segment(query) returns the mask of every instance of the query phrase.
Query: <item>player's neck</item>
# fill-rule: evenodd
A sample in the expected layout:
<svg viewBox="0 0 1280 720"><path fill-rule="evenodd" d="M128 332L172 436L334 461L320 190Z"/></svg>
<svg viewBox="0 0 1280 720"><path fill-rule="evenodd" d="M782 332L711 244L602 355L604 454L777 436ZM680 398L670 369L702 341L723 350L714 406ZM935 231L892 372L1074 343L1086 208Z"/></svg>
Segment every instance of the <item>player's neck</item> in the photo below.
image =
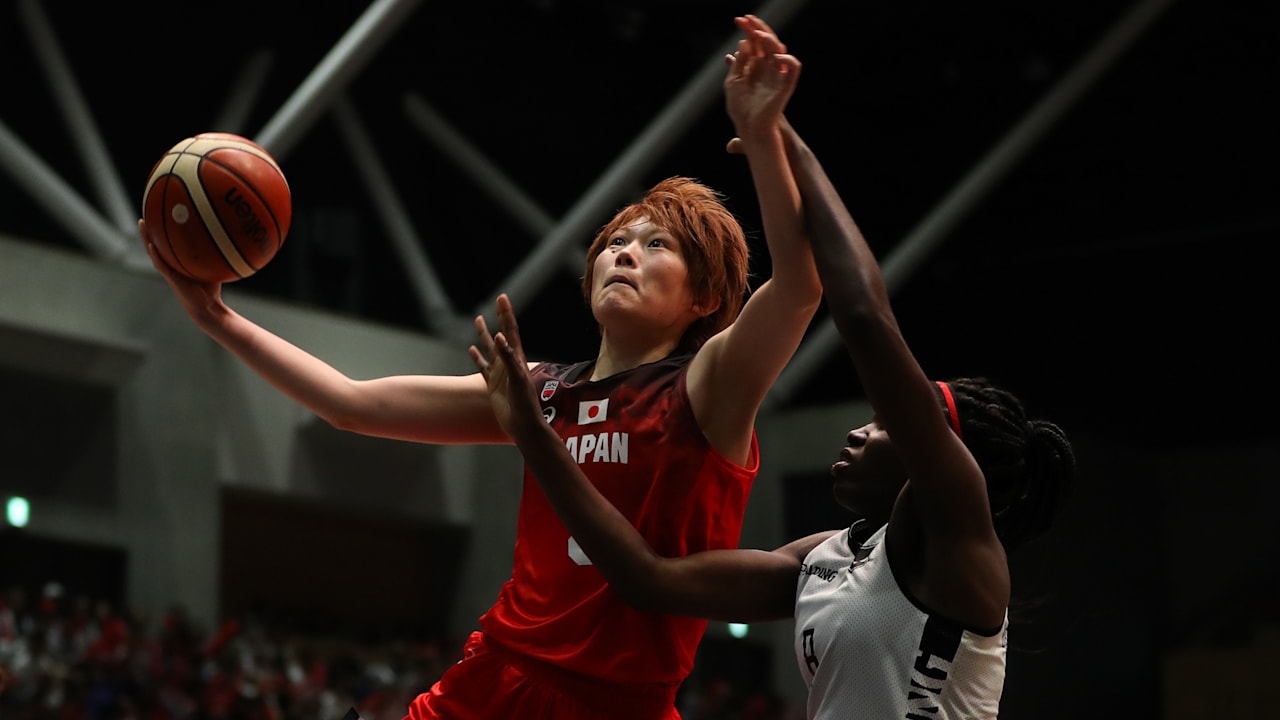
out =
<svg viewBox="0 0 1280 720"><path fill-rule="evenodd" d="M678 341L665 342L658 345L628 346L616 342L612 342L606 337L601 344L600 351L592 370L590 379L595 382L646 364L664 359L676 349Z"/></svg>

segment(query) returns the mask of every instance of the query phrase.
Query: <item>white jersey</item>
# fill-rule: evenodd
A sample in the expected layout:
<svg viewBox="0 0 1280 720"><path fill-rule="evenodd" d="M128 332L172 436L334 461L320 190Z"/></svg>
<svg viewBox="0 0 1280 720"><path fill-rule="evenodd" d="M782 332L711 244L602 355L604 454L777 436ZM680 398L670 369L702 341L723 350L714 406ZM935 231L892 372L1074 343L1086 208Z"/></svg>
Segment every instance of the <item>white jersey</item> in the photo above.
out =
<svg viewBox="0 0 1280 720"><path fill-rule="evenodd" d="M997 717L1005 674L1007 615L1000 628L984 632L968 629L927 610L897 583L886 554L884 525L862 543L851 543L849 531L835 534L810 552L803 563L798 584L795 620L795 648L800 670L809 688L807 717L811 720L950 720Z"/></svg>

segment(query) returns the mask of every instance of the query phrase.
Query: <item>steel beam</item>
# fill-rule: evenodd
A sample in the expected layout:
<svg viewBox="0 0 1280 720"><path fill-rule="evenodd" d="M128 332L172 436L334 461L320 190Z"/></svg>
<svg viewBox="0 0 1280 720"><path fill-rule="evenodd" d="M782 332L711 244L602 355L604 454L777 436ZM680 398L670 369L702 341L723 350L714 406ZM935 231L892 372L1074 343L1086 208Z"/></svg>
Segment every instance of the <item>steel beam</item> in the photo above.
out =
<svg viewBox="0 0 1280 720"><path fill-rule="evenodd" d="M39 0L20 0L17 7L54 96L87 171L101 207L118 229L127 234L135 234L141 199L135 203L116 170L104 142L50 22ZM129 247L136 247L140 253L141 245L133 242Z"/></svg>
<svg viewBox="0 0 1280 720"><path fill-rule="evenodd" d="M347 145L350 157L399 257L408 280L418 299L421 316L429 329L440 334L447 334L461 324L424 250L424 244L415 231L393 182L380 161L375 147L357 113L345 97L338 97L332 109L338 128Z"/></svg>
<svg viewBox="0 0 1280 720"><path fill-rule="evenodd" d="M221 111L210 126L209 131L224 132L245 135L247 121L254 103L258 99L275 59L275 53L269 50L261 50L249 56L243 64L239 73L231 86L231 90Z"/></svg>
<svg viewBox="0 0 1280 720"><path fill-rule="evenodd" d="M129 238L110 223L0 121L0 168L6 169L19 186L25 188L51 218L61 225L97 258L112 263L128 263L132 255ZM136 236L136 220L133 231Z"/></svg>
<svg viewBox="0 0 1280 720"><path fill-rule="evenodd" d="M386 40L398 30L400 24L419 4L421 0L375 0L364 12L254 138L279 161L286 157L299 140L366 64Z"/></svg>
<svg viewBox="0 0 1280 720"><path fill-rule="evenodd" d="M405 111L411 122L447 157L481 189L485 192L534 238L544 237L555 228L556 220L513 181L493 162L437 111L416 93L406 93L404 100ZM563 266L571 272L582 272L583 254L569 247L562 258Z"/></svg>

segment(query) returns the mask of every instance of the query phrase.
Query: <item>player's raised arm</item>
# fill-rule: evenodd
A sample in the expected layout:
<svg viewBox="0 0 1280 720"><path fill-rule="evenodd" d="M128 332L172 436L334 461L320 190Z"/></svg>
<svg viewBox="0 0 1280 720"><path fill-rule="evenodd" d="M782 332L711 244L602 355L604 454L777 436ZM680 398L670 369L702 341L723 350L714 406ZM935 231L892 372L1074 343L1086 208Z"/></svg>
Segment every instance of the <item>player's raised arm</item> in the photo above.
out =
<svg viewBox="0 0 1280 720"><path fill-rule="evenodd" d="M337 428L374 436L430 443L510 443L494 418L486 397L484 380L478 373L466 376L395 376L366 380L352 379L325 362L240 315L222 300L221 283L196 281L174 270L160 257L153 243L145 242L149 256L195 325L274 387ZM138 222L141 237L148 238L143 221Z"/></svg>
<svg viewBox="0 0 1280 720"><path fill-rule="evenodd" d="M983 474L962 441L952 429L939 404L939 387L928 379L904 339L894 315L877 260L813 152L789 124L784 125L792 167L803 196L808 227L831 316L839 330L881 426L889 432L912 481L915 503L922 515L924 531L954 540L969 539L990 548L997 548Z"/></svg>
<svg viewBox="0 0 1280 720"><path fill-rule="evenodd" d="M752 294L735 322L705 344L690 369L689 392L701 427L710 441L723 454L740 463L746 457L756 413L767 392L798 347L821 301L822 291L803 230L799 194L788 165L779 126L783 109L795 88L801 67L762 20L751 15L735 20L744 34L735 53L726 57L727 69L724 85L726 107L750 167L771 262L771 277Z"/></svg>

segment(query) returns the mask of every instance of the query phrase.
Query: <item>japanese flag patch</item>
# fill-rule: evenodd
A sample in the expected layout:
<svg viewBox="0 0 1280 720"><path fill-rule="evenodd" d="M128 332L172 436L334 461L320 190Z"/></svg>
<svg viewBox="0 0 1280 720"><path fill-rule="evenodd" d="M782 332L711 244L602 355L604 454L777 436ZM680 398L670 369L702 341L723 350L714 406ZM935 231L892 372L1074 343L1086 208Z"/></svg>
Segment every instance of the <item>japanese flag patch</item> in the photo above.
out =
<svg viewBox="0 0 1280 720"><path fill-rule="evenodd" d="M579 403L578 414L578 425L584 425L602 422L606 419L608 410L608 398L594 401L584 401Z"/></svg>

